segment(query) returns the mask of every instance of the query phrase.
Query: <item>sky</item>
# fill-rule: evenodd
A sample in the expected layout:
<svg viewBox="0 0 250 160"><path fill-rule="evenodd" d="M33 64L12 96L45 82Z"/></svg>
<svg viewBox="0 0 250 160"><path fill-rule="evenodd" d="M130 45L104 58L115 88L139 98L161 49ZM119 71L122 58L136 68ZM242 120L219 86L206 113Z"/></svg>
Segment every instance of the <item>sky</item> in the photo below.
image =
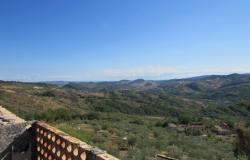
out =
<svg viewBox="0 0 250 160"><path fill-rule="evenodd" d="M244 0L72 0L0 0L0 80L29 81L55 81L59 80L70 81L107 81L142 78L155 80L188 77L200 75L240 73L250 73L250 0Z"/></svg>

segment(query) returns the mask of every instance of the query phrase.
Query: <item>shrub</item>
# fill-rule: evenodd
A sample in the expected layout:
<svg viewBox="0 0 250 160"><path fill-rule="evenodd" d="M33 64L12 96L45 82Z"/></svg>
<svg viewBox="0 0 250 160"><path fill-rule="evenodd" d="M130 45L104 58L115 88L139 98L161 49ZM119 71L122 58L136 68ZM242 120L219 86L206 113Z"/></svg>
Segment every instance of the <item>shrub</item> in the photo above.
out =
<svg viewBox="0 0 250 160"><path fill-rule="evenodd" d="M128 145L133 148L135 145L137 141L137 138L134 136L130 136L132 137L128 137Z"/></svg>

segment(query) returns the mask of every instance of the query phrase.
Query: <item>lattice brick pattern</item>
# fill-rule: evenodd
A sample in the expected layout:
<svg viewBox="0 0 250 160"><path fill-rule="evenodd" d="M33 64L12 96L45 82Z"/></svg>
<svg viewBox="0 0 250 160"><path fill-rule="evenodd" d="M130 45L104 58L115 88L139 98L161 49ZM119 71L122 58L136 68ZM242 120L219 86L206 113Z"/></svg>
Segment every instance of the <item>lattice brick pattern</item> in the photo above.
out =
<svg viewBox="0 0 250 160"><path fill-rule="evenodd" d="M40 123L36 123L35 127L36 137L37 160L119 160L108 154L106 153L101 153L100 155L96 155L90 152L90 150L92 147L83 142L64 133L44 123L38 122Z"/></svg>

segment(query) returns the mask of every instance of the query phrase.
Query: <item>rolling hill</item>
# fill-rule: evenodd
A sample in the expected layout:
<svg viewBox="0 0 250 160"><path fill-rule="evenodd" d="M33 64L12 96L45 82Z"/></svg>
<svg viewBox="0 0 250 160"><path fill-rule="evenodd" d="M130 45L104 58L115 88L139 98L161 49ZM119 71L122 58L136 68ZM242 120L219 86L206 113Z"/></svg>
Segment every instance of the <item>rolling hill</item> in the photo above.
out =
<svg viewBox="0 0 250 160"><path fill-rule="evenodd" d="M32 83L10 82L0 81L0 104L23 118L27 120L44 120L72 135L81 139L93 145L97 145L122 159L146 159L153 156L161 151L168 152L170 156L181 159L185 156L187 160L212 159L223 159L236 160L232 147L234 143L234 138L230 136L226 137L217 137L212 131L212 127L216 124L227 123L232 129L235 123L244 123L250 127L250 74L233 74L231 75L219 75L203 76L184 79L180 79L156 81L139 79L134 81L126 80L111 82L60 82ZM165 128L168 123L172 123L181 125L185 125L201 123L208 128L207 135L203 137L197 137L173 131Z"/></svg>

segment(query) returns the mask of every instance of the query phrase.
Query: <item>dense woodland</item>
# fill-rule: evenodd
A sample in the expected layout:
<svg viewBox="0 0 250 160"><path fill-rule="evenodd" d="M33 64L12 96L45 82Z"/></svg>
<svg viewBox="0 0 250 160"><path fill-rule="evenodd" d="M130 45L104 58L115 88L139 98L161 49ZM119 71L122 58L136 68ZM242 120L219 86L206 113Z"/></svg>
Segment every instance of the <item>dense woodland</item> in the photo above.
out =
<svg viewBox="0 0 250 160"><path fill-rule="evenodd" d="M70 82L36 83L0 82L0 104L27 120L43 120L76 137L93 145L97 146L122 159L135 160L144 160L152 158L156 154L165 154L183 160L246 160L249 149L249 144L244 146L239 144L244 143L248 136L248 127L250 127L250 74L234 74L225 76L205 76L186 79L182 79L161 81L148 81L140 79L133 81L124 80L115 82ZM245 136L239 140L236 133L241 133ZM240 130L236 126L246 126Z"/></svg>

